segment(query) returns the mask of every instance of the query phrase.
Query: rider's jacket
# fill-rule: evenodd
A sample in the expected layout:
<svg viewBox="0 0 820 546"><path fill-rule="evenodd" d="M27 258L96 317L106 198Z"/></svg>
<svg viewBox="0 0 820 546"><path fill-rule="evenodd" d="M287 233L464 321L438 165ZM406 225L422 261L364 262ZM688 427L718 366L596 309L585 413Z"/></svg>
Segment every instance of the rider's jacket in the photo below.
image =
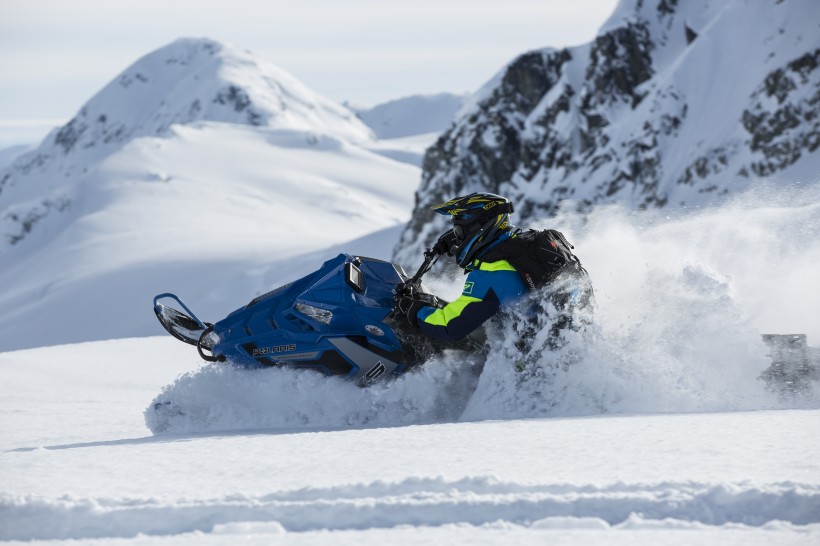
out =
<svg viewBox="0 0 820 546"><path fill-rule="evenodd" d="M422 307L416 315L419 330L432 337L448 340L461 339L498 312L500 308L518 299L528 291L516 269L506 260L487 262L476 260L466 268L468 272L462 294L455 300L442 308Z"/></svg>

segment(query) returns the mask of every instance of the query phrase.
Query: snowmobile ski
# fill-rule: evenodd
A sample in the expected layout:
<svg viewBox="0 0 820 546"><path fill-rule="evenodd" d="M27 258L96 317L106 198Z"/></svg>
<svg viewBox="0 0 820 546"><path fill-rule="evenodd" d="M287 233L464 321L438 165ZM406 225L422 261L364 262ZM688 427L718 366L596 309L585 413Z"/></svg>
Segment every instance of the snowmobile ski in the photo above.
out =
<svg viewBox="0 0 820 546"><path fill-rule="evenodd" d="M172 336L188 344L198 346L204 334L212 325L201 321L178 296L170 293L164 293L154 297L153 301L155 314L162 325ZM158 302L163 299L174 299L185 311L185 312ZM205 345L208 349L213 348L213 343Z"/></svg>

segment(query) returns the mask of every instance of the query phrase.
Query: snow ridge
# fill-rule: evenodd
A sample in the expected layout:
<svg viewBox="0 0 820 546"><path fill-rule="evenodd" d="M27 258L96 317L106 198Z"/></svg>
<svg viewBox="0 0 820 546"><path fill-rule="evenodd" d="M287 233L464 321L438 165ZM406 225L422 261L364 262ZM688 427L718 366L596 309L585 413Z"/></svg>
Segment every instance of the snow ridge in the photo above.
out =
<svg viewBox="0 0 820 546"><path fill-rule="evenodd" d="M0 540L34 540L132 537L140 533L151 535L171 535L196 531L228 534L247 531L286 532L388 528L404 525L418 526L510 524L532 527L572 527L607 528L659 521L666 526L701 524L716 526L735 524L758 527L781 521L800 526L820 523L820 487L814 484L778 483L764 485L691 483L625 484L602 486L573 484L527 485L499 482L491 478L473 477L453 482L444 480L411 478L395 483L375 482L368 484L279 492L256 497L239 494L207 499L105 498L47 498L0 496Z"/></svg>

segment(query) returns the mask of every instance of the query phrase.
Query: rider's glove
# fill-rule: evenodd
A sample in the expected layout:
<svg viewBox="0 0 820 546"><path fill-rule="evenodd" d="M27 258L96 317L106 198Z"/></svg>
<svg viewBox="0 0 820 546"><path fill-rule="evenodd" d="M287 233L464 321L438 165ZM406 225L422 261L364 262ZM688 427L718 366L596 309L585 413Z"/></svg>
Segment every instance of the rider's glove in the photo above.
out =
<svg viewBox="0 0 820 546"><path fill-rule="evenodd" d="M453 248L456 244L456 237L453 229L450 229L440 236L438 240L433 247L433 251L437 254L441 255L445 254L452 255Z"/></svg>
<svg viewBox="0 0 820 546"><path fill-rule="evenodd" d="M428 306L440 308L447 304L435 295L414 291L409 294L398 296L396 302L396 308L401 316L414 328L418 328L418 322L417 313L423 307Z"/></svg>
<svg viewBox="0 0 820 546"><path fill-rule="evenodd" d="M413 327L418 328L417 320L416 316L422 305L419 301L410 296L403 296L397 301L396 306L400 316L408 322Z"/></svg>

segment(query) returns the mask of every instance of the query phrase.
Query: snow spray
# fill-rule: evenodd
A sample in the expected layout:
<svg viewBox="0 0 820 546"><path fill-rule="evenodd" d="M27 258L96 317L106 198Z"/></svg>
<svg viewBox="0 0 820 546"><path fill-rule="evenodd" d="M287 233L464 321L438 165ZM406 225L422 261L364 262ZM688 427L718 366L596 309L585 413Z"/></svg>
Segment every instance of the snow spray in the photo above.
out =
<svg viewBox="0 0 820 546"><path fill-rule="evenodd" d="M616 206L602 207L584 217L568 212L528 227L560 229L567 235L593 280L596 302L593 325L581 335L569 331L561 348L549 350L541 340L523 351L513 335L515 325L502 322L489 327L489 352L481 360L458 353L446 353L405 376L366 388L309 371L285 369L245 370L210 365L183 376L163 390L146 411L146 421L151 431L184 433L221 430L274 429L300 430L321 428L387 426L460 420L586 415L619 412L697 412L820 406L818 392L792 398L777 397L759 377L771 362L760 335L764 333L806 333L811 346L820 346L820 190L762 187L707 209L635 213ZM458 281L430 277L427 282L438 291L451 282L445 297L458 293Z"/></svg>

